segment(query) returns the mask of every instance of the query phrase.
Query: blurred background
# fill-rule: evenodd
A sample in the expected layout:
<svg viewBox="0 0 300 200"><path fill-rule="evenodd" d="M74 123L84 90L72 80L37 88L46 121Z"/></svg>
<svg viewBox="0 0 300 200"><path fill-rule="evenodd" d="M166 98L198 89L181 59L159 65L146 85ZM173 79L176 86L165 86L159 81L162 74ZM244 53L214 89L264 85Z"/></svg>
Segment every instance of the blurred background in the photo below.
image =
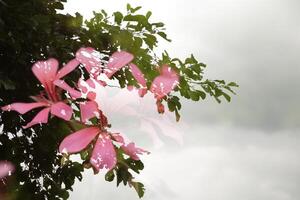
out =
<svg viewBox="0 0 300 200"><path fill-rule="evenodd" d="M300 63L299 59L300 45L300 2L296 0L179 0L172 1L146 0L135 1L131 0L69 0L65 12L72 14L79 12L86 18L92 17L92 11L103 9L109 12L120 10L125 11L127 2L134 6L142 6L144 11L152 10L153 20L165 22L171 43L161 42L159 51L166 49L172 57L186 58L191 52L202 62L207 63L206 76L211 79L223 79L237 82L240 87L230 103L219 104L210 98L199 103L183 102L182 119L178 124L174 119L169 120L163 119L159 116L141 112L145 117L128 118L115 113L110 119L115 129L120 130L139 145L152 152L143 158L145 169L137 178L146 184L145 200L194 200L198 199L213 200L299 200L300 170L300 137L299 133L300 123L300 80ZM104 181L103 175L93 175L91 170L87 170L82 182L76 182L70 200L91 199L138 199L134 190L121 186L117 188L114 182L108 183ZM151 125L147 121L162 121L165 127Z"/></svg>

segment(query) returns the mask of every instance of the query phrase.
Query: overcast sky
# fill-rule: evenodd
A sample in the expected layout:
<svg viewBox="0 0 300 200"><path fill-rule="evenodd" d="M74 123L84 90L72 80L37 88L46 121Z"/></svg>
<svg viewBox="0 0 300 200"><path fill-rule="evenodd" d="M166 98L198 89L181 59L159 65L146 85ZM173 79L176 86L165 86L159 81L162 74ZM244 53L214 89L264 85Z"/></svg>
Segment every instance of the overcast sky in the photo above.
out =
<svg viewBox="0 0 300 200"><path fill-rule="evenodd" d="M143 11L152 10L154 20L165 22L169 36L173 41L169 43L162 42L159 48L168 50L172 56L184 58L192 53L200 60L208 65L206 76L212 79L223 79L237 82L240 86L231 103L218 104L211 100L196 103L184 102L182 116L182 122L178 124L171 123L168 128L172 127L171 135L167 131L152 129L149 123L149 116L138 117L125 122L110 116L113 123L133 140L149 149L153 153L143 158L146 168L139 177L146 184L145 200L194 200L198 199L213 200L299 200L300 170L299 145L300 109L298 105L300 98L300 63L298 54L300 50L300 2L296 0L179 0L172 1L152 0L127 1L120 0L70 0L65 9L69 12L77 11L90 18L92 10L104 9L109 12L120 10L125 11L126 3L143 6ZM71 200L88 199L138 199L133 190L126 187L116 188L114 183L106 183L101 175L94 176L87 171L83 181L76 183ZM135 127L148 127L146 131ZM151 130L157 133L151 134Z"/></svg>

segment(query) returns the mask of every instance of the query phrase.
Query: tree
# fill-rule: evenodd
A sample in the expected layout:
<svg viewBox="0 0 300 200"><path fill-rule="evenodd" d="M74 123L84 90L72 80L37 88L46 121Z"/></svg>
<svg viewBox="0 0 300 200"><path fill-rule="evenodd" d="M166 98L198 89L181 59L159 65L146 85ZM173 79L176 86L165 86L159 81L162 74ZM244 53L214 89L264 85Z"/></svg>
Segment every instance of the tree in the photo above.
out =
<svg viewBox="0 0 300 200"><path fill-rule="evenodd" d="M158 110L162 113L164 105L180 119L179 109L181 109L180 98L186 98L195 101L205 99L208 94L220 102L222 97L230 101L229 93L234 93L232 88L238 86L233 82L227 83L222 80L203 80L203 71L206 65L196 60L193 55L183 60L172 58L165 51L160 58L155 52L159 37L169 41L164 28L164 24L160 22L152 22L150 10L144 15L139 13L140 7L133 8L128 4L126 13L116 12L109 16L104 10L94 13L94 17L84 22L79 12L74 16L58 14L57 10L63 9L63 0L29 0L25 1L17 0L0 0L0 59L1 63L0 74L0 107L16 102L31 102L30 96L38 93L43 89L36 78L32 75L31 66L39 60L44 60L54 57L65 63L74 58L74 53L82 47L92 47L101 52L105 52L104 61L108 61L111 55L121 49L134 55L134 62L145 76L146 86L148 90L159 73L156 66L168 65L180 76L178 85L173 92L158 100ZM56 118L51 119L48 124L41 126L35 126L30 129L23 129L24 121L28 121L36 115L35 111L24 114L24 119L14 112L1 113L0 160L7 160L15 165L15 171L13 176L7 178L9 183L5 189L12 199L67 199L76 178L81 180L83 170L87 167L85 152L81 153L83 161L81 163L69 161L64 155L58 152L58 148L63 139L72 132L66 123ZM143 169L143 162L123 158L127 165L107 172L105 180L111 181L116 177L118 183L128 183L136 189L140 197L143 196L144 189L142 183L132 181L132 176L128 171L128 166L136 172ZM112 78L118 80L120 87L124 88L129 85L140 86L128 68L123 68L114 74ZM71 86L75 86L74 82L81 76L81 71L77 68L65 79Z"/></svg>

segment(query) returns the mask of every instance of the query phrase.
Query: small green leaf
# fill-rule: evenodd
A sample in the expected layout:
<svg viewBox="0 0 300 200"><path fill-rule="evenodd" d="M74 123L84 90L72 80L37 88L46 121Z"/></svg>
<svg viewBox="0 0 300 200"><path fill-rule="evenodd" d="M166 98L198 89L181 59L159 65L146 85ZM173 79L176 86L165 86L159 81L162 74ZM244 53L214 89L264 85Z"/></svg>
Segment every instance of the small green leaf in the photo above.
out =
<svg viewBox="0 0 300 200"><path fill-rule="evenodd" d="M111 170L107 172L105 176L105 180L111 182L114 180L115 176L114 172L115 171Z"/></svg>
<svg viewBox="0 0 300 200"><path fill-rule="evenodd" d="M171 42L171 40L167 38L167 34L163 32L158 32L157 34L159 35L164 39L169 42Z"/></svg>
<svg viewBox="0 0 300 200"><path fill-rule="evenodd" d="M239 87L239 85L234 82L229 82L231 83L227 84L227 86L234 87Z"/></svg>
<svg viewBox="0 0 300 200"><path fill-rule="evenodd" d="M158 23L152 23L152 25L158 28L163 27L164 27L164 23L160 22Z"/></svg>
<svg viewBox="0 0 300 200"><path fill-rule="evenodd" d="M141 198L144 196L145 188L143 184L139 182L132 182L130 183L132 187L133 186L137 193L140 199Z"/></svg>
<svg viewBox="0 0 300 200"><path fill-rule="evenodd" d="M151 17L152 13L153 12L149 11L146 13L146 18L149 19Z"/></svg>
<svg viewBox="0 0 300 200"><path fill-rule="evenodd" d="M227 94L223 92L222 94L227 101L230 102L231 101L231 97Z"/></svg>
<svg viewBox="0 0 300 200"><path fill-rule="evenodd" d="M115 21L119 26L121 24L123 17L122 13L120 12L116 12L114 13Z"/></svg>

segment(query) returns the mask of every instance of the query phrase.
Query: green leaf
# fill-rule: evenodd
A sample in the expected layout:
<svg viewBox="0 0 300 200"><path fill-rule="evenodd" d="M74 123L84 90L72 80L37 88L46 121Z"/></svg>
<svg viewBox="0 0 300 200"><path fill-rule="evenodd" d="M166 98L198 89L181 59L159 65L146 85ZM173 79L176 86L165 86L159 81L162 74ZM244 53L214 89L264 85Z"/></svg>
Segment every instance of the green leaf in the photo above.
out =
<svg viewBox="0 0 300 200"><path fill-rule="evenodd" d="M196 91L189 91L190 98L194 101L199 101L200 97L200 94Z"/></svg>
<svg viewBox="0 0 300 200"><path fill-rule="evenodd" d="M231 83L227 84L227 86L234 87L239 87L239 85L234 82L229 82Z"/></svg>
<svg viewBox="0 0 300 200"><path fill-rule="evenodd" d="M165 23L160 22L158 23L152 23L152 26L154 26L158 28L166 26L163 24Z"/></svg>
<svg viewBox="0 0 300 200"><path fill-rule="evenodd" d="M143 7L139 6L135 8L131 8L130 10L133 14L134 13L142 8Z"/></svg>
<svg viewBox="0 0 300 200"><path fill-rule="evenodd" d="M133 186L137 193L140 199L141 198L144 196L145 189L143 184L139 182L132 182L130 183L132 187Z"/></svg>
<svg viewBox="0 0 300 200"><path fill-rule="evenodd" d="M198 93L202 99L203 101L206 97L206 93L202 91L198 90L197 91Z"/></svg>
<svg viewBox="0 0 300 200"><path fill-rule="evenodd" d="M87 149L85 150L80 152L80 156L82 160L87 160L89 156L89 149Z"/></svg>
<svg viewBox="0 0 300 200"><path fill-rule="evenodd" d="M159 35L164 39L169 42L171 42L171 40L167 38L167 34L164 32L158 32L157 34Z"/></svg>
<svg viewBox="0 0 300 200"><path fill-rule="evenodd" d="M176 108L176 104L172 101L170 100L167 102L169 110L172 112L174 112Z"/></svg>
<svg viewBox="0 0 300 200"><path fill-rule="evenodd" d="M125 162L129 168L133 170L135 172L139 174L141 169L142 171L144 168L144 164L139 160L134 160L130 158L129 158L125 160Z"/></svg>
<svg viewBox="0 0 300 200"><path fill-rule="evenodd" d="M144 40L146 44L151 48L149 49L153 49L154 46L156 46L157 41L156 37L150 34L146 34L145 32L144 36L145 36Z"/></svg>
<svg viewBox="0 0 300 200"><path fill-rule="evenodd" d="M146 18L149 19L152 14L151 10L150 12L149 10L146 14Z"/></svg>
<svg viewBox="0 0 300 200"><path fill-rule="evenodd" d="M230 102L231 101L231 97L227 94L223 92L222 94L227 101Z"/></svg>
<svg viewBox="0 0 300 200"><path fill-rule="evenodd" d="M115 171L111 170L107 172L105 176L105 180L111 182L114 180L115 176L114 172Z"/></svg>
<svg viewBox="0 0 300 200"><path fill-rule="evenodd" d="M122 13L120 12L116 12L114 13L115 21L119 26L121 24L123 17Z"/></svg>

